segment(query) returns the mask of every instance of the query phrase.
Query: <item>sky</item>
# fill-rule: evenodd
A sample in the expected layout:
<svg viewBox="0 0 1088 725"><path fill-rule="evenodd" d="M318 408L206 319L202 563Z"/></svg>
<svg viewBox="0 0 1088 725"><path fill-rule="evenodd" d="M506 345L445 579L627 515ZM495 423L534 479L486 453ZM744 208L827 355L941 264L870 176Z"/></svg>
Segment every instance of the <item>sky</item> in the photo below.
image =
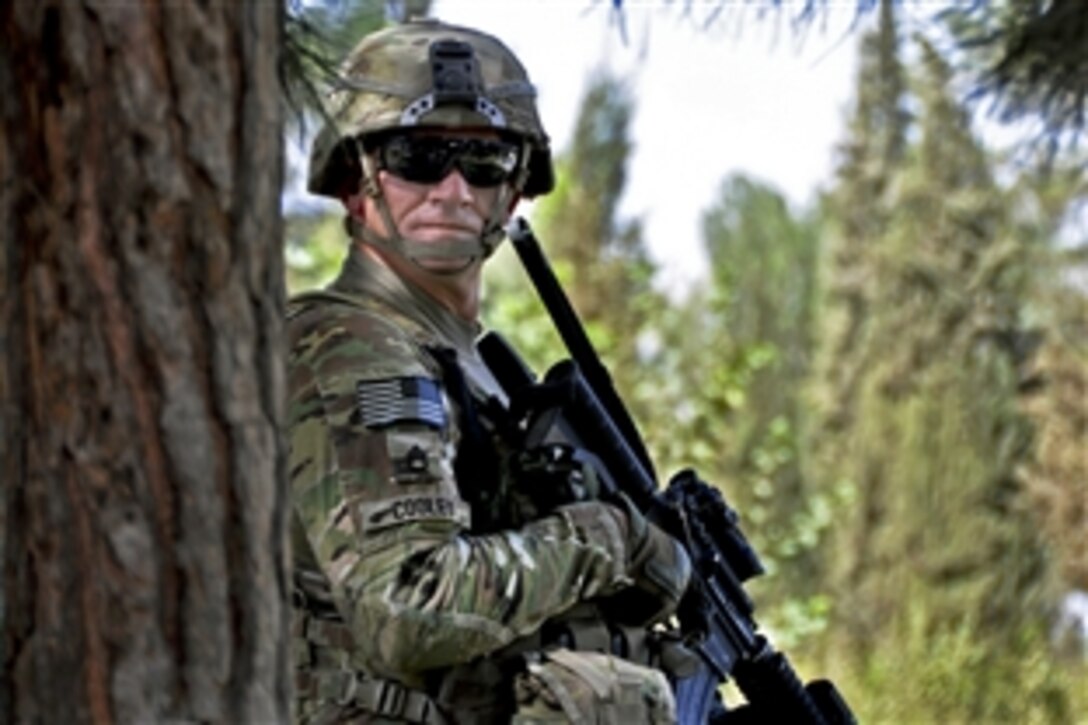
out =
<svg viewBox="0 0 1088 725"><path fill-rule="evenodd" d="M788 26L789 14L761 19L744 2L693 0L687 16L678 0L624 0L625 39L611 2L587 0L435 0L431 13L442 20L479 28L502 38L523 61L537 89L541 115L557 152L568 145L589 73L603 65L631 83L637 107L631 131L635 149L628 171L628 187L620 213L643 218L649 251L660 266L662 286L680 291L706 274L700 231L702 213L713 204L722 180L731 173L745 173L778 189L798 209L813 202L817 188L831 181L835 144L842 138L855 75L858 32L849 30L857 0L829 0L834 12L800 36ZM727 8L710 30L701 26L711 8L720 4Z"/></svg>

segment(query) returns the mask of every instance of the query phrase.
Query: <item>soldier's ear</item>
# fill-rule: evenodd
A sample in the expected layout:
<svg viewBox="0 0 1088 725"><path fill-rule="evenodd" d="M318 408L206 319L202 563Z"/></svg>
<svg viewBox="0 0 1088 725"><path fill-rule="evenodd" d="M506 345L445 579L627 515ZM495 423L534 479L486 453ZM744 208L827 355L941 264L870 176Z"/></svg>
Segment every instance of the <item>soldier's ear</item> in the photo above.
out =
<svg viewBox="0 0 1088 725"><path fill-rule="evenodd" d="M360 223L365 222L365 209L366 195L362 191L358 191L352 194L342 196L341 199L347 213L354 220Z"/></svg>

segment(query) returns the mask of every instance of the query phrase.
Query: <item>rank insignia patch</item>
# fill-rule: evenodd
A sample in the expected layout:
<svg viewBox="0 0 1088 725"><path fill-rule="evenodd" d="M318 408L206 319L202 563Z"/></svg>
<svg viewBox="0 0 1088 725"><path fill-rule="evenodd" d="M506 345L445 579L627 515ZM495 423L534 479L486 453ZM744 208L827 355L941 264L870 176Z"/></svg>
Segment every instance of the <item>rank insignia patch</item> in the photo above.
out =
<svg viewBox="0 0 1088 725"><path fill-rule="evenodd" d="M439 382L428 378L414 376L377 380L359 381L356 388L358 404L363 423L370 428L381 428L398 423L416 423L439 429L445 428L447 423Z"/></svg>

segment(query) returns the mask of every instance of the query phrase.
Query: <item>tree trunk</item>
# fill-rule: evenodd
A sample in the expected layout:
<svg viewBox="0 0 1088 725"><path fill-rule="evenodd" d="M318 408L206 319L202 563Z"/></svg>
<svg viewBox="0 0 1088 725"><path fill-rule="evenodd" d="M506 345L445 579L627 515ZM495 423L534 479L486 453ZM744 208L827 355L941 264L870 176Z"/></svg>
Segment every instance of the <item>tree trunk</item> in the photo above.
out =
<svg viewBox="0 0 1088 725"><path fill-rule="evenodd" d="M276 66L284 8L274 0L5 0L0 3L0 464L5 522L0 723L285 722L289 716L287 517L283 404L280 110Z"/></svg>

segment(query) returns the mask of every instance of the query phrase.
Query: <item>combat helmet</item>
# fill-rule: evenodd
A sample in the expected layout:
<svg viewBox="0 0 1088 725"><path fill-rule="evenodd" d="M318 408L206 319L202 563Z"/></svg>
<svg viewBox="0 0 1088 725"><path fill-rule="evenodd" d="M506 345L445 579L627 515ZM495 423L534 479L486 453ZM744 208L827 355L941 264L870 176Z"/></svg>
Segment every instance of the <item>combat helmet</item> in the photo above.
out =
<svg viewBox="0 0 1088 725"><path fill-rule="evenodd" d="M375 175L362 151L368 141L392 130L435 126L447 128L493 128L521 145L520 165L511 193L531 198L548 192L555 186L549 140L541 124L535 101L535 91L521 62L500 40L483 32L430 19L415 19L366 36L345 59L328 105L328 122L314 142L310 159L308 189L316 194L339 198L363 188L377 197ZM497 222L486 231L485 255L501 235ZM393 240L399 251L404 251L401 239ZM379 197L379 207L385 215L386 207Z"/></svg>

